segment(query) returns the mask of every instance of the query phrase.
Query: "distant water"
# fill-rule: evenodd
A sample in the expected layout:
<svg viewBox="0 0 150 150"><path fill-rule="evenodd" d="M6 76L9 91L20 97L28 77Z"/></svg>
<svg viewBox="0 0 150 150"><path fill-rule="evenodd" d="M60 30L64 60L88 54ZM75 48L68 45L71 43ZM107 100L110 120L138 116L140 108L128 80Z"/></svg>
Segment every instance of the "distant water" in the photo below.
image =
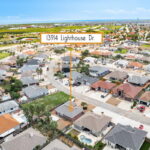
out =
<svg viewBox="0 0 150 150"><path fill-rule="evenodd" d="M61 21L57 21L57 23L64 23L62 22L67 23L67 22L70 23L107 23L111 22L118 23L126 23L130 22L141 23L150 23L150 19L102 19L98 20L69 20Z"/></svg>

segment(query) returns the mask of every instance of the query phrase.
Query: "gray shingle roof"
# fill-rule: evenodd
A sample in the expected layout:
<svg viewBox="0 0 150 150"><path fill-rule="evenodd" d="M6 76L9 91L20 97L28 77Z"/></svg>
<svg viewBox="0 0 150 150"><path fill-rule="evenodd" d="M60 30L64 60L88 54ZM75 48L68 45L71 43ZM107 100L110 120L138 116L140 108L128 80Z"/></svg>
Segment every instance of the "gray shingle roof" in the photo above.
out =
<svg viewBox="0 0 150 150"><path fill-rule="evenodd" d="M82 129L82 127L87 128L92 131L95 132L100 132L111 120L111 118L107 116L103 115L100 116L90 112L88 113L87 113L75 121L74 124L81 127Z"/></svg>
<svg viewBox="0 0 150 150"><path fill-rule="evenodd" d="M37 80L32 77L23 77L20 79L24 86L25 85L34 84L38 83L38 80Z"/></svg>
<svg viewBox="0 0 150 150"><path fill-rule="evenodd" d="M12 108L16 108L20 106L14 101L8 101L6 102L0 103L0 112L3 112L11 109Z"/></svg>
<svg viewBox="0 0 150 150"><path fill-rule="evenodd" d="M62 60L65 61L70 61L70 56L66 56L62 57ZM77 57L72 57L72 61L75 61L79 60Z"/></svg>
<svg viewBox="0 0 150 150"><path fill-rule="evenodd" d="M75 80L82 77L84 75L78 72L74 71L72 73L72 79ZM70 73L66 73L64 74L68 77L70 77Z"/></svg>
<svg viewBox="0 0 150 150"><path fill-rule="evenodd" d="M77 116L78 115L83 112L83 109L80 107L76 106L76 105L73 101L72 104L74 108L73 111L70 112L68 108L69 108L70 102L69 101L60 106L55 109L57 113L61 114L63 116L70 117L68 118L73 118Z"/></svg>
<svg viewBox="0 0 150 150"><path fill-rule="evenodd" d="M104 67L98 66L93 66L89 68L90 71L94 71L100 73L107 71L109 71L109 69Z"/></svg>
<svg viewBox="0 0 150 150"><path fill-rule="evenodd" d="M39 65L39 61L36 59L32 59L28 60L29 61L25 64L28 65Z"/></svg>
<svg viewBox="0 0 150 150"><path fill-rule="evenodd" d="M34 86L30 86L23 89L23 91L28 98L32 99L37 98L44 95L48 94L48 90L45 88L40 87L36 85L32 85Z"/></svg>
<svg viewBox="0 0 150 150"><path fill-rule="evenodd" d="M82 82L80 83L87 82L90 84L94 83L98 81L99 81L99 79L95 77L91 77L84 74L83 75L80 79L79 77L76 82Z"/></svg>
<svg viewBox="0 0 150 150"><path fill-rule="evenodd" d="M39 66L40 65L25 65L19 69L21 70L19 71L24 72L29 72L27 71L35 72L36 70Z"/></svg>
<svg viewBox="0 0 150 150"><path fill-rule="evenodd" d="M110 71L108 68L107 68L99 66L93 66L89 68L90 74L92 73L96 73L98 77L99 76L103 76L111 72Z"/></svg>
<svg viewBox="0 0 150 150"><path fill-rule="evenodd" d="M27 133L25 134L20 136L10 141L3 143L2 146L4 149L5 150L33 150L33 148L34 148L38 145L43 145L46 141L46 137L41 136Z"/></svg>
<svg viewBox="0 0 150 150"><path fill-rule="evenodd" d="M119 124L118 124L106 135L105 139L116 145L117 144L125 148L129 148L133 150L139 150L145 139L147 132L144 131L136 128L132 128L131 126L126 126Z"/></svg>
<svg viewBox="0 0 150 150"><path fill-rule="evenodd" d="M150 78L149 78L145 76L133 76L135 75L131 76L128 78L128 82L135 84L138 84L143 85L147 83L150 79Z"/></svg>

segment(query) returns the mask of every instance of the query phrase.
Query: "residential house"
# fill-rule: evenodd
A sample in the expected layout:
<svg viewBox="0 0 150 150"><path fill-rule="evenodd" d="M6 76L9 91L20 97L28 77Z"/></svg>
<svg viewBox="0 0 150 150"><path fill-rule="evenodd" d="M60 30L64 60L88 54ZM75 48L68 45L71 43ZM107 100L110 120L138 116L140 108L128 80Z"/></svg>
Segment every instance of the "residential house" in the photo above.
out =
<svg viewBox="0 0 150 150"><path fill-rule="evenodd" d="M144 70L146 70L149 74L150 72L150 64L146 66L145 66Z"/></svg>
<svg viewBox="0 0 150 150"><path fill-rule="evenodd" d="M20 79L23 85L26 86L35 85L36 83L36 85L40 82L36 79L35 79L31 76L27 77L21 77L21 79Z"/></svg>
<svg viewBox="0 0 150 150"><path fill-rule="evenodd" d="M85 114L74 122L74 127L79 130L81 131L85 131L88 132L93 135L97 137L98 136L102 135L103 131L110 125L111 119L110 117L104 115L100 115L102 116L89 112Z"/></svg>
<svg viewBox="0 0 150 150"><path fill-rule="evenodd" d="M86 63L88 63L92 64L96 63L97 59L93 57L87 57L82 60Z"/></svg>
<svg viewBox="0 0 150 150"><path fill-rule="evenodd" d="M71 147L70 147L58 139L53 140L52 142L42 149L43 150L80 150L80 148L78 148L78 147L74 145Z"/></svg>
<svg viewBox="0 0 150 150"><path fill-rule="evenodd" d="M143 68L143 64L142 64L138 62L130 62L128 65L129 68L138 69L142 69Z"/></svg>
<svg viewBox="0 0 150 150"><path fill-rule="evenodd" d="M30 72L31 76L33 74L31 73L36 73L37 68L39 68L39 65L23 65L18 71L19 73L23 73Z"/></svg>
<svg viewBox="0 0 150 150"><path fill-rule="evenodd" d="M90 67L89 70L89 74L94 77L102 77L110 73L110 70L106 68L98 66L92 66L94 67Z"/></svg>
<svg viewBox="0 0 150 150"><path fill-rule="evenodd" d="M27 61L26 65L36 65L34 66L40 65L40 63L38 59L31 59Z"/></svg>
<svg viewBox="0 0 150 150"><path fill-rule="evenodd" d="M19 106L16 102L12 100L13 101L8 101L0 103L0 115L8 113L11 113L16 111L19 110Z"/></svg>
<svg viewBox="0 0 150 150"><path fill-rule="evenodd" d="M48 57L47 55L42 53L43 54L39 54L33 58L35 59L42 63L43 62L45 62Z"/></svg>
<svg viewBox="0 0 150 150"><path fill-rule="evenodd" d="M6 70L4 70L0 69L0 83L1 83L5 80L6 76L6 72L7 74Z"/></svg>
<svg viewBox="0 0 150 150"><path fill-rule="evenodd" d="M70 62L70 56L64 56L63 58L62 56L62 60L63 64L69 64ZM79 59L78 57L72 57L72 64L73 66L78 64L80 60Z"/></svg>
<svg viewBox="0 0 150 150"><path fill-rule="evenodd" d="M41 146L46 143L47 139L47 138L42 135L37 131L30 128L25 131L21 133L14 138L1 144L0 148L2 149L0 150L33 150L37 145Z"/></svg>
<svg viewBox="0 0 150 150"><path fill-rule="evenodd" d="M108 76L109 80L116 81L124 82L123 81L128 78L128 74L125 72L118 71L115 71L111 72Z"/></svg>
<svg viewBox="0 0 150 150"><path fill-rule="evenodd" d="M105 136L104 141L105 143L113 148L121 149L126 150L140 150L141 147L145 140L145 138L147 134L148 133L142 130L137 128L133 128L130 126L126 126L119 124L118 124Z"/></svg>
<svg viewBox="0 0 150 150"><path fill-rule="evenodd" d="M95 90L99 90L103 92L110 93L112 89L117 85L115 84L110 82L104 81L100 80L102 81L98 81L92 84L91 87L91 88Z"/></svg>
<svg viewBox="0 0 150 150"><path fill-rule="evenodd" d="M11 57L3 62L4 65L7 65L11 67L16 67L17 57L15 56L11 56Z"/></svg>
<svg viewBox="0 0 150 150"><path fill-rule="evenodd" d="M150 91L147 91L143 93L138 99L140 104L144 104L145 105L150 106Z"/></svg>
<svg viewBox="0 0 150 150"><path fill-rule="evenodd" d="M114 96L119 96L125 99L130 101L135 100L136 100L138 96L142 91L143 88L142 87L138 87L128 83L123 83L125 84L122 84L113 89L112 92Z"/></svg>
<svg viewBox="0 0 150 150"><path fill-rule="evenodd" d="M91 77L87 75L83 74L84 75L79 78L77 78L77 79L74 83L74 84L79 85L88 85L89 86L94 83L98 81L99 81L99 79L95 77Z"/></svg>
<svg viewBox="0 0 150 150"><path fill-rule="evenodd" d="M115 63L115 65L123 68L127 67L129 62L126 60L119 59L121 60L117 60Z"/></svg>
<svg viewBox="0 0 150 150"><path fill-rule="evenodd" d="M72 82L73 84L76 83L77 80L83 76L84 75L80 73L75 71L72 71ZM70 73L65 73L65 77L70 78Z"/></svg>
<svg viewBox="0 0 150 150"><path fill-rule="evenodd" d="M0 138L3 138L9 135L14 132L18 129L20 129L20 123L9 114L4 114L0 116Z"/></svg>
<svg viewBox="0 0 150 150"><path fill-rule="evenodd" d="M82 108L77 106L75 103L76 102L69 102L69 101L65 103L55 109L56 113L60 116L68 120L73 121L80 117L83 113L83 109ZM70 105L73 105L71 107L72 111L70 111Z"/></svg>
<svg viewBox="0 0 150 150"><path fill-rule="evenodd" d="M31 100L38 98L39 98L48 94L48 89L40 87L36 85L31 85L33 86L29 86L23 89L24 94Z"/></svg>
<svg viewBox="0 0 150 150"><path fill-rule="evenodd" d="M149 77L145 76L140 76L132 75L134 76L130 76L129 75L128 82L133 84L136 85L142 86L146 84L150 79Z"/></svg>

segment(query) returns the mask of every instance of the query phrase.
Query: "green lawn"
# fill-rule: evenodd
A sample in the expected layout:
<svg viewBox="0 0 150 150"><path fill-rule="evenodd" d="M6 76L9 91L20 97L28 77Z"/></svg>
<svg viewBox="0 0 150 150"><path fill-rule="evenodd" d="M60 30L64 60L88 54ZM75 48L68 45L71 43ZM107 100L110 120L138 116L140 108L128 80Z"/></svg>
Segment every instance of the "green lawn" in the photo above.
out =
<svg viewBox="0 0 150 150"><path fill-rule="evenodd" d="M125 54L129 51L126 49L121 49L123 50L118 50L114 52L116 53Z"/></svg>
<svg viewBox="0 0 150 150"><path fill-rule="evenodd" d="M9 29L0 29L0 33L12 33L10 34L15 33L13 34L19 33L23 33L38 32L60 32L61 30L72 29L80 29L88 27L89 26L68 26L64 27L60 26L60 27L45 28L34 28L20 29L13 30Z"/></svg>
<svg viewBox="0 0 150 150"><path fill-rule="evenodd" d="M11 55L10 53L4 52L0 52L0 59L6 58L7 57Z"/></svg>
<svg viewBox="0 0 150 150"><path fill-rule="evenodd" d="M149 150L150 148L150 143L149 143L145 141L140 150Z"/></svg>
<svg viewBox="0 0 150 150"><path fill-rule="evenodd" d="M57 93L46 96L41 98L29 103L21 105L23 106L21 107L29 107L31 105L38 105L36 104L42 105L44 106L46 110L50 110L55 107L69 100L69 95L66 94L62 92L57 92Z"/></svg>
<svg viewBox="0 0 150 150"><path fill-rule="evenodd" d="M150 44L146 44L142 45L142 47L146 48L150 48Z"/></svg>

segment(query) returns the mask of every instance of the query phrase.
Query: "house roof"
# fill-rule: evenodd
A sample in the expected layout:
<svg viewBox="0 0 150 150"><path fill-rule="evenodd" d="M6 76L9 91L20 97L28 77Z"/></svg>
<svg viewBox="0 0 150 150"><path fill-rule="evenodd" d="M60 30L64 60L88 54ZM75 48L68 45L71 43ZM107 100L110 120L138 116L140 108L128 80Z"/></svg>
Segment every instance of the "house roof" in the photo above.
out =
<svg viewBox="0 0 150 150"><path fill-rule="evenodd" d="M20 124L17 120L16 120L9 114L3 114L5 115L1 115L0 118L0 134L4 133L9 130L13 128L14 128Z"/></svg>
<svg viewBox="0 0 150 150"><path fill-rule="evenodd" d="M39 60L35 59L32 59L28 60L29 61L25 64L28 65L39 65Z"/></svg>
<svg viewBox="0 0 150 150"><path fill-rule="evenodd" d="M28 76L30 77L23 77L20 79L23 84L23 85L34 84L38 83L38 80L34 79L35 78Z"/></svg>
<svg viewBox="0 0 150 150"><path fill-rule="evenodd" d="M98 132L102 130L111 120L111 118L107 116L103 115L100 115L102 116L89 112L87 113L75 121L74 124L75 125L82 127L87 128L92 131L94 132Z"/></svg>
<svg viewBox="0 0 150 150"><path fill-rule="evenodd" d="M81 150L75 146L71 147L68 146L61 141L57 139L54 140L49 144L45 147L44 146L43 150Z"/></svg>
<svg viewBox="0 0 150 150"><path fill-rule="evenodd" d="M131 62L127 65L129 66L138 68L142 68L143 66L144 65L138 62Z"/></svg>
<svg viewBox="0 0 150 150"><path fill-rule="evenodd" d="M98 66L93 66L89 68L90 71L99 72L97 73L102 73L108 71L109 71L109 69L104 67Z"/></svg>
<svg viewBox="0 0 150 150"><path fill-rule="evenodd" d="M34 86L29 86L23 89L23 91L27 97L33 99L39 97L43 95L48 94L48 90L45 88L40 87L36 85L32 85Z"/></svg>
<svg viewBox="0 0 150 150"><path fill-rule="evenodd" d="M150 79L150 78L149 78L145 76L138 76L132 75L134 76L130 76L128 79L128 82L135 84L138 84L143 85L147 83Z"/></svg>
<svg viewBox="0 0 150 150"><path fill-rule="evenodd" d="M141 87L134 86L128 83L123 83L125 84L122 84L117 87L113 89L113 93L117 93L117 91L123 91L123 93L126 97L133 98L134 99L139 93L140 92L141 92L143 88Z"/></svg>
<svg viewBox="0 0 150 150"><path fill-rule="evenodd" d="M118 80L123 80L127 78L128 76L129 75L125 72L118 71L114 71L112 72L107 76L110 78L114 78Z"/></svg>
<svg viewBox="0 0 150 150"><path fill-rule="evenodd" d="M45 137L41 135L37 135L33 133L26 133L24 134L19 136L10 141L8 141L2 144L2 148L6 150L33 150L33 148L34 148L38 145L43 145L46 141L46 137Z"/></svg>
<svg viewBox="0 0 150 150"><path fill-rule="evenodd" d="M124 65L124 66L128 65L128 61L127 60L119 59L121 60L117 60L115 63L115 64Z"/></svg>
<svg viewBox="0 0 150 150"><path fill-rule="evenodd" d="M80 73L75 71L72 71L72 79L75 80L82 77L84 75ZM70 73L66 73L64 74L68 77L70 77Z"/></svg>
<svg viewBox="0 0 150 150"><path fill-rule="evenodd" d="M94 83L90 86L93 88L101 88L109 90L115 87L116 85L116 84L109 82L103 81L99 81Z"/></svg>
<svg viewBox="0 0 150 150"><path fill-rule="evenodd" d="M83 75L80 79L79 77L76 82L89 82L87 83L92 84L98 81L99 79L95 77L91 77L84 74Z"/></svg>
<svg viewBox="0 0 150 150"><path fill-rule="evenodd" d="M139 99L139 100L147 102L150 102L150 91L145 91L147 92L143 93Z"/></svg>
<svg viewBox="0 0 150 150"><path fill-rule="evenodd" d="M126 126L119 124L118 124L106 135L105 139L111 142L112 143L117 144L125 148L129 148L133 150L139 150L143 143L145 139L147 132L144 131L136 128L132 128L131 126Z"/></svg>
<svg viewBox="0 0 150 150"><path fill-rule="evenodd" d="M35 72L36 70L39 66L40 65L25 65L19 69L22 73L25 72Z"/></svg>
<svg viewBox="0 0 150 150"><path fill-rule="evenodd" d="M77 117L76 116L83 112L83 109L82 108L77 106L73 101L72 103L73 107L73 111L70 112L68 108L69 108L70 102L69 101L60 106L55 109L57 113L61 114L61 115L71 118Z"/></svg>
<svg viewBox="0 0 150 150"><path fill-rule="evenodd" d="M66 56L62 57L62 60L65 61L70 61L70 56ZM76 61L80 59L76 57L72 57L72 61Z"/></svg>
<svg viewBox="0 0 150 150"><path fill-rule="evenodd" d="M0 103L0 112L2 112L12 109L10 108L15 108L20 106L14 101L5 101L7 102Z"/></svg>

